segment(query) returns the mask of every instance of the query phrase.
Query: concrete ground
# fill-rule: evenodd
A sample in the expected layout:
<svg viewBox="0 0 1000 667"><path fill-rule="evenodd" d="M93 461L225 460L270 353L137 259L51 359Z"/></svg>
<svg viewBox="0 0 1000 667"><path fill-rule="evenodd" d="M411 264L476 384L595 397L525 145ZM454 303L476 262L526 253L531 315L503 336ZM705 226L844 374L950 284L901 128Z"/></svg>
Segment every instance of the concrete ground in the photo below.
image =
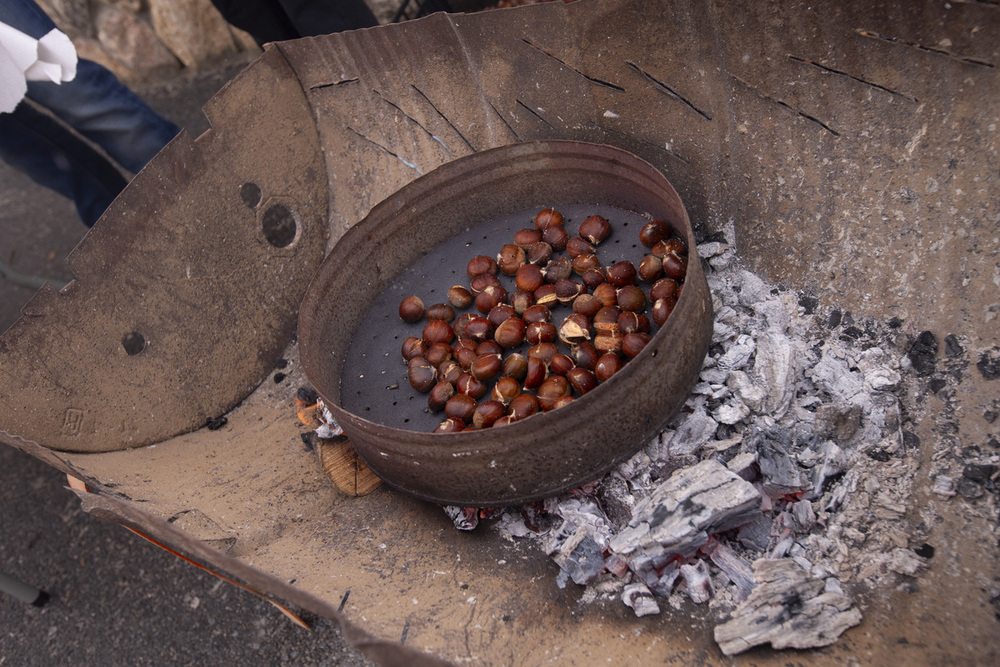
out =
<svg viewBox="0 0 1000 667"><path fill-rule="evenodd" d="M61 473L10 447L0 446L0 572L46 590L52 597L43 607L34 607L0 593L0 666L66 665L228 664L359 665L371 663L344 643L338 627L323 619L310 618L311 632L294 625L268 603L189 564L124 529L84 514ZM64 260L87 231L70 202L37 185L0 162L0 259L21 272L64 282L72 278ZM249 61L246 57L221 63L207 71L156 81L137 90L155 109L197 136L208 126L200 111L205 102ZM35 291L0 280L0 333L18 319L20 309Z"/></svg>

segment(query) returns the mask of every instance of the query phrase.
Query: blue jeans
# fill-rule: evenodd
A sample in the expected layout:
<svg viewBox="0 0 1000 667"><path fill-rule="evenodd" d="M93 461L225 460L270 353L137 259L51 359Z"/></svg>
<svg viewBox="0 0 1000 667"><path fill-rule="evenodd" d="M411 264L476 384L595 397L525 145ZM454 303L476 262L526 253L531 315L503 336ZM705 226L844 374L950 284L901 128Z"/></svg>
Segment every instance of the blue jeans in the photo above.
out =
<svg viewBox="0 0 1000 667"><path fill-rule="evenodd" d="M124 186L124 178L114 178L112 165L96 168L97 161L108 162L98 152L66 131L59 131L58 124L39 119L41 107L74 131L93 142L115 161L130 172L136 173L178 133L179 128L153 111L146 103L117 80L111 72L94 62L80 59L75 80L58 84L47 82L28 82L27 97L12 114L0 114L0 157L39 183L73 200L84 222L90 226ZM0 4L0 21L38 39L55 27L54 22L31 0L3 0Z"/></svg>

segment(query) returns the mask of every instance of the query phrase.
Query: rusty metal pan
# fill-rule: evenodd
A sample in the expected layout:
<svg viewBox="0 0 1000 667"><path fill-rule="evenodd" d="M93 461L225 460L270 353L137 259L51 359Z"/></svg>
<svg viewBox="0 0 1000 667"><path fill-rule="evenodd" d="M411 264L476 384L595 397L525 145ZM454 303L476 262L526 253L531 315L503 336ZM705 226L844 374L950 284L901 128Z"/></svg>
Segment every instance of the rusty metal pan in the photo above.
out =
<svg viewBox="0 0 1000 667"><path fill-rule="evenodd" d="M303 370L367 464L390 485L420 498L446 504L487 507L520 503L553 495L595 479L643 447L680 408L696 380L709 345L712 328L711 296L699 261L690 261L682 294L673 313L642 352L611 379L565 407L496 429L443 434L391 425L379 416L401 397L392 378L366 385L362 395L373 410L361 412L345 393L356 393L344 368L355 368L353 340L370 338L385 329L398 328L391 338L404 337L401 320L373 327L370 317L379 300L399 303L393 292L412 267L435 251L454 258L454 266L442 264L442 272L462 271L476 248L454 253L446 248L468 236L486 236L515 212L553 206L579 210L581 205L618 209L638 220L657 218L668 221L693 250L695 243L687 213L675 190L659 171L632 154L610 146L567 141L545 141L509 145L460 158L418 178L383 201L340 239L313 279L299 312L299 346ZM372 359L368 362L399 374L399 353L394 358Z"/></svg>

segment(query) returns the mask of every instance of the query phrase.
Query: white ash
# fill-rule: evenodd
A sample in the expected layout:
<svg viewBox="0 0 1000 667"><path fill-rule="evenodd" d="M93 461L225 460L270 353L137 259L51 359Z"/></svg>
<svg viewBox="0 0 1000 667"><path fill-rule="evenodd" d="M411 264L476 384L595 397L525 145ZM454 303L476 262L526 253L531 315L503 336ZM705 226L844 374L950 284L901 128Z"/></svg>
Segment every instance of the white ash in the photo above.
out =
<svg viewBox="0 0 1000 667"><path fill-rule="evenodd" d="M640 615L660 613L662 599L676 610L682 594L696 603L708 602L721 619L743 600L742 610L757 602L798 587L803 607L783 610L796 622L780 624L759 636L774 646L824 646L861 618L844 591L879 584L887 577L918 576L923 562L913 551L903 516L918 460L906 447L898 397L912 373L903 350L887 327L871 321L858 328L847 316L800 305L800 297L738 266L730 244L716 240L698 246L706 267L716 318L711 348L697 383L677 417L644 448L597 483L543 503L502 510L495 525L507 539L536 539L559 567L557 585L586 585L585 601L615 595ZM773 573L781 583L760 583L761 568ZM942 477L934 487L940 495L954 492ZM749 643L725 644L726 652L749 648ZM747 621L738 614L722 628Z"/></svg>

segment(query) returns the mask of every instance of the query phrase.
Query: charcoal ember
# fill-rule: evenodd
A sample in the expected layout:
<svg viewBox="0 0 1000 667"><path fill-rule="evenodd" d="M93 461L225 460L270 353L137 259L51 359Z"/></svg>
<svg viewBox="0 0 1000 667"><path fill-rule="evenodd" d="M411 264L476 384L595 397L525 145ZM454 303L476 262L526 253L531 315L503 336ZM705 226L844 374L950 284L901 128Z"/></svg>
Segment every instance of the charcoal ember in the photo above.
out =
<svg viewBox="0 0 1000 667"><path fill-rule="evenodd" d="M774 418L779 419L788 409L795 394L796 364L792 343L787 336L773 332L766 332L757 339L757 347L753 371L763 379L768 391L763 403L763 410Z"/></svg>
<svg viewBox="0 0 1000 667"><path fill-rule="evenodd" d="M632 520L626 528L612 538L610 544L612 551L631 560L644 556L665 563L674 556L689 557L708 541L709 535L731 529L749 520L759 506L760 495L754 487L714 459L707 459L697 464L675 472L636 506Z"/></svg>
<svg viewBox="0 0 1000 667"><path fill-rule="evenodd" d="M924 376L930 375L934 372L936 364L936 358L939 346L935 335L930 331L924 331L918 337L907 352L907 356L913 368L919 375Z"/></svg>
<svg viewBox="0 0 1000 667"><path fill-rule="evenodd" d="M596 579L603 570L605 561L602 548L589 533L587 527L564 522L565 523L550 536L546 552L562 570L556 584L563 588L567 578L580 585L585 585Z"/></svg>
<svg viewBox="0 0 1000 667"><path fill-rule="evenodd" d="M738 542L748 549L762 553L766 550L769 544L772 523L772 519L767 515L762 512L758 512L746 523L739 527L736 538Z"/></svg>
<svg viewBox="0 0 1000 667"><path fill-rule="evenodd" d="M629 567L628 562L614 554L611 554L605 558L604 569L616 577L621 578L625 577L629 571Z"/></svg>
<svg viewBox="0 0 1000 667"><path fill-rule="evenodd" d="M844 473L849 465L849 459L845 452L833 441L827 440L812 446L805 451L818 453L819 462L812 466L812 472L811 479L812 489L809 495L810 499L822 496L828 480Z"/></svg>
<svg viewBox="0 0 1000 667"><path fill-rule="evenodd" d="M815 526L817 518L811 502L807 500L802 500L793 503L790 510L794 528L798 533L807 533Z"/></svg>
<svg viewBox="0 0 1000 667"><path fill-rule="evenodd" d="M946 475L940 474L934 477L932 487L932 491L937 494L944 497L950 497L956 495L956 484L954 479Z"/></svg>
<svg viewBox="0 0 1000 667"><path fill-rule="evenodd" d="M588 496L573 496L560 502L554 512L559 516L570 526L582 526L597 544L602 548L608 545L612 531L611 523L607 516L602 509L596 497Z"/></svg>
<svg viewBox="0 0 1000 667"><path fill-rule="evenodd" d="M751 415L751 409L739 400L734 400L721 405L712 412L712 418L719 423L729 425L734 425L745 420Z"/></svg>
<svg viewBox="0 0 1000 667"><path fill-rule="evenodd" d="M700 407L686 417L673 431L664 431L661 435L659 445L653 448L659 460L663 461L670 457L682 456L698 452L715 434L719 426L718 422L705 412L704 408Z"/></svg>
<svg viewBox="0 0 1000 667"><path fill-rule="evenodd" d="M864 351L859 357L857 365L862 374L865 388L871 391L891 391L898 386L902 378L898 372L889 366L888 355L880 348L875 347Z"/></svg>
<svg viewBox="0 0 1000 667"><path fill-rule="evenodd" d="M711 576L707 564L703 559L681 565L679 569L683 590L695 604L701 604L711 599L713 591Z"/></svg>
<svg viewBox="0 0 1000 667"><path fill-rule="evenodd" d="M861 424L862 410L860 406L839 402L834 403L826 403L818 407L815 412L814 429L818 435L843 443L849 441L857 432Z"/></svg>
<svg viewBox="0 0 1000 667"><path fill-rule="evenodd" d="M636 500L629 490L628 483L619 476L606 476L599 490L597 498L604 513L613 524L617 526L627 525L632 517L632 513Z"/></svg>
<svg viewBox="0 0 1000 667"><path fill-rule="evenodd" d="M809 469L800 466L796 456L800 447L791 429L776 427L766 430L754 428L745 440L747 448L756 452L763 482L765 494L773 498L801 493L812 488Z"/></svg>
<svg viewBox="0 0 1000 667"><path fill-rule="evenodd" d="M744 306L751 307L755 304L768 298L770 292L770 288L760 277L748 270L742 270L737 273L735 282L739 292L739 303Z"/></svg>
<svg viewBox="0 0 1000 667"><path fill-rule="evenodd" d="M636 617L659 614L660 610L659 606L650 590L643 583L633 583L625 587L621 595L623 603L634 610Z"/></svg>
<svg viewBox="0 0 1000 667"><path fill-rule="evenodd" d="M787 303L784 298L771 298L755 303L752 307L755 314L764 321L764 328L768 331L783 334L788 330L791 320L791 314L789 309L797 306L796 302Z"/></svg>
<svg viewBox="0 0 1000 667"><path fill-rule="evenodd" d="M755 646L769 643L774 649L795 648L800 649L827 646L836 641L845 630L861 622L861 614L848 597L825 589L826 585L823 580L813 577L793 561L786 559L773 560L761 559L754 563L755 587L746 600L737 607L730 620L714 628L714 637L725 655L735 655Z"/></svg>
<svg viewBox="0 0 1000 667"><path fill-rule="evenodd" d="M998 472L998 466L994 464L987 464L969 463L963 469L963 477L973 482L984 485L988 484Z"/></svg>
<svg viewBox="0 0 1000 667"><path fill-rule="evenodd" d="M984 379L989 380L994 380L1000 378L1000 347L994 347L990 350L984 351L980 356L976 364L976 366Z"/></svg>
<svg viewBox="0 0 1000 667"><path fill-rule="evenodd" d="M515 513L507 511L502 515L496 525L496 528L505 539L513 542L517 538L522 538L531 536L534 532L525 525L524 517L519 513Z"/></svg>
<svg viewBox="0 0 1000 667"><path fill-rule="evenodd" d="M886 567L890 570L899 574L911 577L915 577L927 566L927 560L918 555L912 550L905 548L895 548L888 556L886 563Z"/></svg>
<svg viewBox="0 0 1000 667"><path fill-rule="evenodd" d="M754 584L752 567L748 562L725 543L720 542L709 552L709 557L714 564L725 573L737 588L737 599L742 601L749 595L753 588Z"/></svg>
<svg viewBox="0 0 1000 667"><path fill-rule="evenodd" d="M756 344L754 340L750 335L742 334L734 341L730 345L726 351L717 360L717 366L722 369L727 370L737 370L745 367L748 363L756 348Z"/></svg>
<svg viewBox="0 0 1000 667"><path fill-rule="evenodd" d="M453 522L456 529L460 530L469 531L473 530L478 526L479 520L479 512L478 508L464 508L456 506L441 506L445 513Z"/></svg>
<svg viewBox="0 0 1000 667"><path fill-rule="evenodd" d="M767 390L761 385L757 383L746 373L742 371L734 371L729 374L727 381L727 385L732 390L736 397L754 413L759 413L763 410L764 402L767 397Z"/></svg>
<svg viewBox="0 0 1000 667"><path fill-rule="evenodd" d="M817 363L806 372L806 376L821 390L833 396L835 401L845 404L859 405L863 408L867 407L868 397L864 390L863 378L859 372L852 371L847 361L836 357L828 348Z"/></svg>

